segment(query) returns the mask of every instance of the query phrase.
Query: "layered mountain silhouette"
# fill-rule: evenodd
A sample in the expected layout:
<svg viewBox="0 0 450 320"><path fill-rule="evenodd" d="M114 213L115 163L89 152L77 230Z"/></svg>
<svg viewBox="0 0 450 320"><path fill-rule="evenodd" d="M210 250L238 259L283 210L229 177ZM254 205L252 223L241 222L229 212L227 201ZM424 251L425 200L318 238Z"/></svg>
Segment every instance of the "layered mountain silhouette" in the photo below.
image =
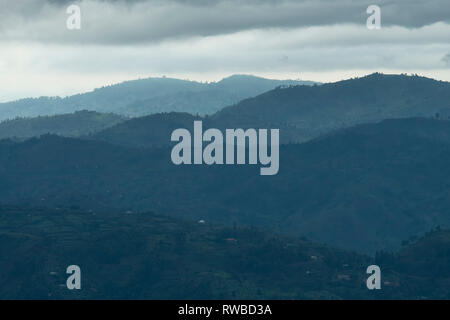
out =
<svg viewBox="0 0 450 320"><path fill-rule="evenodd" d="M292 86L275 89L253 98L246 99L235 105L227 107L210 116L203 118L204 128L210 127L223 129L230 128L279 128L281 143L295 143L304 142L336 130L364 123L376 122L387 119L396 118L425 117L429 118L448 119L450 115L450 83L415 76L373 74L366 77L316 86ZM179 123L178 119L183 119L187 122L200 118L183 114L157 114L152 116L133 119L93 135L91 138L122 145L141 146L169 145L170 134ZM155 130L154 127L164 127L163 131Z"/></svg>
<svg viewBox="0 0 450 320"><path fill-rule="evenodd" d="M1 138L13 137L25 127L38 126L40 130L30 131L26 136L37 136L44 133L56 133L61 135L78 136L90 135L92 139L123 145L144 147L161 146L170 144L170 133L177 128L187 126L195 120L203 120L204 127L224 128L279 128L281 132L281 143L304 142L336 130L363 123L375 122L392 118L427 117L431 118L448 119L450 115L450 83L415 76L372 74L371 76L322 85L294 85L288 81L284 85L253 98L249 98L231 106L226 107L209 116L198 117L197 113L206 114L184 107L189 100L187 96L196 95L196 87L220 88L209 90L207 94L215 97L218 89L230 92L236 89L244 94L239 98L255 95L282 82L245 76L236 76L225 79L217 83L203 84L171 79L148 79L105 88L85 95L71 97L66 99L92 99L99 103L101 95L113 100L111 106L126 98L129 91L135 94L144 94L147 87L156 87L160 93L159 97L149 98L159 107L150 111L147 100L137 100L132 105L124 104L126 111L111 107L102 110L135 116L148 113L152 115L133 118L128 121L119 121L117 126L107 124L104 131L100 126L90 129L91 123L78 115L72 116L73 120L79 118L78 129L76 121L71 122L69 135L65 130L54 130L54 127L65 127L68 116L60 118L30 119L0 125L0 129L5 128L2 132ZM185 97L170 107L160 101L161 95L173 96L179 94L172 89L181 86L195 86L189 93L184 92ZM206 104L212 106L211 101L205 100ZM136 107L147 111L137 112ZM201 106L196 102L192 101L193 105Z"/></svg>
<svg viewBox="0 0 450 320"><path fill-rule="evenodd" d="M449 268L450 186L450 83L415 76L374 74L366 77L322 85L299 85L243 76L232 77L216 83L204 84L167 78L138 80L63 99L53 98L26 100L0 106L0 115L72 112L84 104L98 110L11 120L0 124L0 141L0 253L0 270L7 276L0 279L0 298L61 298L246 299L265 298L300 299L317 298L448 299ZM192 129L194 120L203 120L203 128L279 128L281 140L279 173L273 176L260 176L260 165L174 165L171 160L171 132L178 128ZM65 268L75 260L83 266L84 291L73 293L64 288ZM383 290L375 292L365 288L366 269L371 263L382 267Z"/></svg>
<svg viewBox="0 0 450 320"><path fill-rule="evenodd" d="M226 106L236 103L243 99L257 95L279 86L306 84L311 84L315 82L290 80L274 80L245 75L235 75L217 82L207 83L168 78L152 78L129 81L97 89L91 92L70 96L65 98L53 97L45 97L30 99L26 99L5 103L0 103L0 120L11 119L18 117L31 117L69 113L82 110L86 110L107 113L114 113L126 116L141 116L156 113L177 111L195 114L211 114Z"/></svg>
<svg viewBox="0 0 450 320"><path fill-rule="evenodd" d="M73 206L101 211L117 208L133 211L151 210L189 219L204 219L228 225L235 223L258 227L289 235L304 235L316 241L330 243L343 248L373 253L377 250L399 248L401 241L440 225L447 226L450 222L449 182L450 140L450 121L416 118L391 120L344 129L306 143L285 145L280 148L280 171L275 177L259 176L259 166L174 166L170 159L170 147L140 148L124 147L96 141L65 138L49 135L19 143L4 142L0 144L0 203L57 206Z"/></svg>

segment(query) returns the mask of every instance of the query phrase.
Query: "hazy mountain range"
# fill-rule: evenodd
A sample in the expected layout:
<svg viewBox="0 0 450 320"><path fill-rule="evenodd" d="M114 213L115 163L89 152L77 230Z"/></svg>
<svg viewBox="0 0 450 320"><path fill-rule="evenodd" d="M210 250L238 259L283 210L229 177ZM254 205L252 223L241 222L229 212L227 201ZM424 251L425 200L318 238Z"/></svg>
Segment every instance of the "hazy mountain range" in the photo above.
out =
<svg viewBox="0 0 450 320"><path fill-rule="evenodd" d="M397 298L449 297L445 289L446 252L450 249L448 231L437 231L417 241L430 230L450 227L450 166L450 83L414 76L373 74L367 77L322 85L280 87L224 108L211 115L201 116L186 112L168 112L130 118L112 113L84 111L60 115L10 120L0 123L0 137L13 137L0 141L0 212L2 216L0 248L15 251L17 259L0 259L0 266L10 277L2 283L2 297L9 292L18 297L43 297L48 287L54 297L71 297L55 289L60 279L53 274L71 254L87 265L96 265L95 269L87 270L92 285L84 297L142 297L293 298ZM171 148L170 135L175 128L192 129L194 120L202 120L205 128L280 128L280 172L274 176L259 176L259 166L175 166L170 159ZM382 295L372 295L361 288L365 274L363 266L371 263L383 264L388 285ZM17 268L28 272L41 287L24 287L18 284L31 279L15 273ZM177 277L179 261L190 270L185 278ZM440 279L442 286L426 286L429 277ZM119 282L107 283L97 272L117 278ZM282 279L295 270L302 271L288 282ZM215 257L202 264L195 263L203 256ZM207 224L197 225L198 220L205 220ZM221 261L233 261L225 267ZM315 243L297 238L306 237ZM431 277L426 270L435 270Z"/></svg>
<svg viewBox="0 0 450 320"><path fill-rule="evenodd" d="M267 92L252 98L248 98L234 105L226 107L209 116L201 117L188 112L173 112L174 108L169 108L163 113L158 113L147 116L128 119L120 115L113 119L111 114L103 116L90 112L67 114L61 117L41 117L37 119L23 119L0 123L0 138L38 136L45 133L52 133L64 136L84 136L121 145L147 147L168 145L171 132L177 128L190 128L194 120L203 120L204 127L227 128L279 128L281 132L281 143L303 142L339 129L363 123L377 122L385 119L417 117L448 119L450 115L450 83L414 76L373 74L366 77L321 85L305 86L305 85L281 87ZM231 83L246 79L252 83L259 78L241 77L233 77L212 85ZM104 90L115 92L113 87ZM141 106L145 105L135 102Z"/></svg>
<svg viewBox="0 0 450 320"><path fill-rule="evenodd" d="M185 113L158 114L129 120L94 134L91 138L122 145L145 147L168 145L171 132L177 128L188 128L192 131L193 120L203 120L204 127L223 128L279 128L281 143L297 143L307 141L333 131L364 123L371 123L393 118L425 117L429 118L448 119L450 115L450 83L414 76L374 74L366 77L316 86L296 86L275 89L255 97L246 99L235 105L227 107L210 116L201 118Z"/></svg>
<svg viewBox="0 0 450 320"><path fill-rule="evenodd" d="M52 116L41 116L33 118L18 118L11 120L6 120L0 123L0 139L13 138L18 139L22 139L34 137L50 133L70 137L76 137L88 134L92 134L117 124L129 118L110 113L100 113L93 111L77 111L71 114L67 114Z"/></svg>
<svg viewBox="0 0 450 320"><path fill-rule="evenodd" d="M168 78L152 78L129 81L97 89L91 92L70 96L65 98L55 97L45 97L24 99L0 104L0 120L11 119L18 117L34 117L38 116L62 114L85 110L110 113L114 113L125 116L140 116L163 112L181 111L196 114L211 114L226 106L236 103L243 99L257 95L280 86L306 84L311 85L315 82L308 81L286 80L271 80L248 75L235 75L217 82L203 83L192 81Z"/></svg>

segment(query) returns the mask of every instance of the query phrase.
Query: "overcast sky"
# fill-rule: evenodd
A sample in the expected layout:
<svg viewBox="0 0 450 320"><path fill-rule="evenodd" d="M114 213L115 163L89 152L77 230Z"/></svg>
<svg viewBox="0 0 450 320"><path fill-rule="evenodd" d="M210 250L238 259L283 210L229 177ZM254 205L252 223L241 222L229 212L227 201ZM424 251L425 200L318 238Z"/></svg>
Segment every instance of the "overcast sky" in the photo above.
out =
<svg viewBox="0 0 450 320"><path fill-rule="evenodd" d="M377 71L392 73L417 73L438 79L450 81L450 0L201 0L86 0L81 1L57 0L0 0L0 102L31 96L52 95L66 95L86 91L101 86L131 79L162 75L202 81L214 81L236 73L254 74L271 78L315 80L323 82L334 81ZM381 30L369 30L366 26L367 6L377 4L381 9ZM67 6L77 4L81 9L81 30L67 30Z"/></svg>

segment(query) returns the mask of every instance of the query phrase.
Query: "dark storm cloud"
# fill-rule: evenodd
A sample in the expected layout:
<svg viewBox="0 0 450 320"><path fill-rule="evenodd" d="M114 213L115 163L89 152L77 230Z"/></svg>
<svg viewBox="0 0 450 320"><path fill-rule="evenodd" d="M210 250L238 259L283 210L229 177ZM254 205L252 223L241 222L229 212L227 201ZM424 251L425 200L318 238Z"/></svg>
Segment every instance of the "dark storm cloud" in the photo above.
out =
<svg viewBox="0 0 450 320"><path fill-rule="evenodd" d="M367 18L366 10L369 5L376 4L382 8L382 26L396 25L411 28L416 28L439 22L450 22L450 0L343 0L339 1L331 0L202 0L86 0L79 1L61 0L24 0L12 1L0 0L0 40L26 40L61 43L134 44L147 43L169 39L202 36L212 36L254 29L275 28L288 28L331 25L352 23L364 26ZM65 27L66 7L72 3L79 4L82 10L82 31L69 33Z"/></svg>
<svg viewBox="0 0 450 320"><path fill-rule="evenodd" d="M397 25L409 27L419 27L437 22L443 21L450 22L450 2L446 0L337 0L96 0L99 2L105 2L113 4L127 4L131 6L140 3L153 3L157 4L165 3L168 5L179 4L177 5L196 7L206 7L212 9L226 3L231 3L238 13L241 7L253 7L258 12L260 7L266 9L266 16L268 20L267 26L285 26L326 25L338 23L362 23L360 18L366 16L366 8L370 5L378 5L383 8L384 22L389 25ZM295 21L283 21L282 17L274 17L269 8L283 6L287 9L292 8L303 9L292 16L302 18ZM72 0L48 0L49 3L66 5L75 2ZM250 15L248 20L252 20ZM262 24L257 26L264 26L263 22ZM76 2L83 2L80 0Z"/></svg>
<svg viewBox="0 0 450 320"><path fill-rule="evenodd" d="M450 53L449 53L445 55L442 59L443 63L444 61L449 68L450 66Z"/></svg>

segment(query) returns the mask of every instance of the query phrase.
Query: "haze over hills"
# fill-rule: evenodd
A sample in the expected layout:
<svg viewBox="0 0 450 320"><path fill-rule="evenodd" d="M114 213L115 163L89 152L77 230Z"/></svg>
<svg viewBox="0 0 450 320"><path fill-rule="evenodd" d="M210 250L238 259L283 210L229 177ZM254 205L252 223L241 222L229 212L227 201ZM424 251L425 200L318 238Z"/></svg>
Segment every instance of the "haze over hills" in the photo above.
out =
<svg viewBox="0 0 450 320"><path fill-rule="evenodd" d="M255 226L290 235L304 235L316 241L328 243L344 248L372 253L377 250L399 248L401 241L411 236L423 233L439 225L446 226L450 224L449 176L450 146L450 122L430 119L398 119L344 129L307 143L282 146L280 150L280 172L275 176L259 176L259 166L174 166L170 159L170 148L135 148L118 146L96 141L47 136L15 144L4 141L0 145L0 203L57 206L76 206L86 209L107 211L113 208L133 211L152 210L194 220L203 219L229 225L233 223Z"/></svg>
<svg viewBox="0 0 450 320"><path fill-rule="evenodd" d="M281 143L293 143L304 142L336 130L359 124L375 122L392 118L426 117L431 118L448 119L450 115L450 83L416 76L372 74L366 77L325 84L318 86L295 86L274 89L253 98L246 99L235 105L227 107L210 116L203 118L204 128L210 127L222 129L233 128L279 128ZM169 144L170 131L164 131L164 135L154 135L155 131L150 128L160 121L162 127L175 128L178 122L170 123L178 117L190 118L193 122L194 117L186 115L156 115L147 118L132 119L92 136L92 138L123 145L136 146L149 146ZM142 129L136 131L136 126Z"/></svg>
<svg viewBox="0 0 450 320"><path fill-rule="evenodd" d="M92 111L78 111L71 114L67 114L52 116L41 116L34 118L17 118L13 120L7 120L0 123L0 139L12 138L25 139L50 133L62 136L75 137L94 133L115 125L128 119L126 117L113 114L100 113Z"/></svg>
<svg viewBox="0 0 450 320"><path fill-rule="evenodd" d="M382 300L450 300L450 0L343 0L17 0L0 2L0 300L155 300L155 306L146 309L143 317L168 318L191 320L276 318L280 312L306 318L305 300ZM371 306L359 314L383 312L386 317L392 311ZM316 306L311 309L313 316L328 308ZM261 314L261 307L272 308L270 315ZM60 314L75 313L79 309L71 308ZM345 316L358 312L351 306Z"/></svg>
<svg viewBox="0 0 450 320"><path fill-rule="evenodd" d="M96 89L91 92L70 96L65 98L53 97L45 97L25 99L0 104L0 120L11 119L18 117L31 117L69 113L76 111L85 110L107 113L114 113L126 116L141 116L161 112L181 111L196 114L211 114L226 106L236 103L243 99L260 94L279 86L304 84L313 85L311 81L283 80L274 80L245 75L235 75L217 82L203 83L192 81L168 78L153 78L134 80Z"/></svg>
<svg viewBox="0 0 450 320"><path fill-rule="evenodd" d="M269 91L255 97L246 99L234 105L226 107L212 115L200 118L193 112L164 112L131 119L114 126L107 125L105 130L86 130L85 125L80 119L79 130L75 130L78 136L90 134L90 138L122 145L145 147L169 145L171 132L179 127L191 128L194 120L203 120L205 128L210 127L223 129L230 128L279 128L281 132L281 143L303 142L335 130L362 123L368 123L393 118L424 117L446 119L450 117L450 83L414 76L371 74L370 76L317 86L287 86ZM217 83L205 84L194 84L198 86L219 87L230 91L235 85L240 91L250 95L256 83L260 83L260 87L273 85L273 80L262 79L245 76L233 76ZM25 119L21 122L10 122L1 137L13 137L15 133L32 124ZM152 113L163 109L149 111L146 100L141 100L127 106L127 113L136 115L136 108L142 108ZM193 101L189 102L190 97L198 92L183 93L186 99L165 109L172 110L184 109L186 102L201 106ZM122 85L105 88L109 95L118 98L127 96L123 91ZM58 124L60 118L50 119L38 122L64 127L64 123ZM52 127L42 126L35 135L47 132L56 133ZM216 96L216 89L207 90L207 95ZM180 81L172 79L158 79L171 83ZM161 95L172 96L177 93L166 93L161 89ZM159 106L168 106L163 103L155 102ZM182 83L191 87L192 82ZM160 96L151 99L160 100ZM204 102L211 105L208 99ZM77 123L72 123L74 129Z"/></svg>
<svg viewBox="0 0 450 320"><path fill-rule="evenodd" d="M0 140L0 251L12 253L0 260L0 268L7 276L0 284L0 297L43 298L149 298L215 298L220 299L273 298L296 299L322 298L333 299L398 298L403 299L448 298L449 232L440 230L450 228L450 166L449 83L418 77L373 74L367 77L318 86L289 86L272 90L204 117L185 112L166 112L128 119L124 116L87 111L55 116L13 120L0 123L0 137L35 137L24 141ZM273 176L260 176L260 165L174 165L171 160L171 132L179 127L192 131L194 120L202 120L205 128L279 128L281 137L279 173ZM75 258L83 267L83 276L89 285L79 295L63 290L67 261ZM365 288L366 268L371 263L383 268L383 290L376 293Z"/></svg>

